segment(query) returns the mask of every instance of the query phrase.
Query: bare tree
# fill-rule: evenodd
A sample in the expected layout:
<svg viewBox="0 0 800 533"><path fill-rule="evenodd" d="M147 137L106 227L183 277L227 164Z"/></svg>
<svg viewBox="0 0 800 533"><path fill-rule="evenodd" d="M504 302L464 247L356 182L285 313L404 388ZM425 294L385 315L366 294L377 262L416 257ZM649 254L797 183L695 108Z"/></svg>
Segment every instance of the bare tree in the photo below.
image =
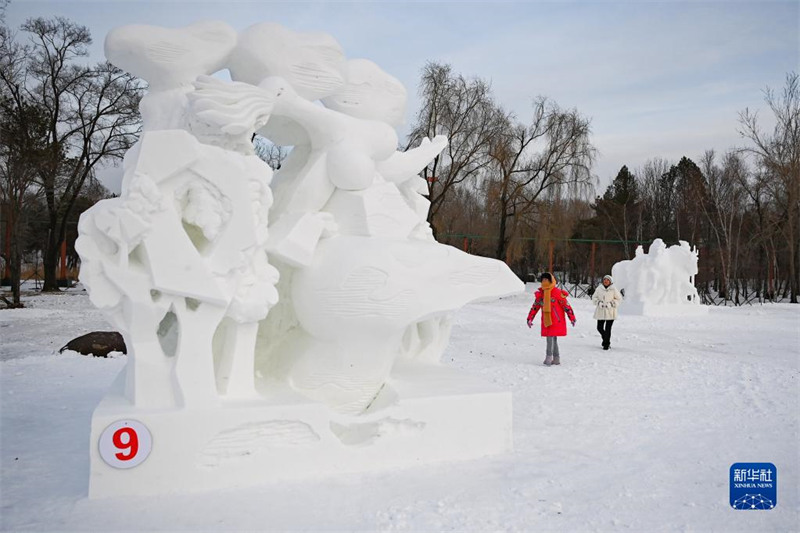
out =
<svg viewBox="0 0 800 533"><path fill-rule="evenodd" d="M764 132L760 126L757 112L746 109L740 113L740 134L753 144L745 150L754 155L770 181L772 195L772 199L782 212L784 223L781 228L788 247L789 262L790 301L796 304L800 288L800 279L798 269L800 262L800 246L798 242L800 235L800 78L796 72L787 74L783 92L779 96L770 88L765 89L765 100L773 114L776 123L772 133Z"/></svg>
<svg viewBox="0 0 800 533"><path fill-rule="evenodd" d="M496 218L498 235L495 253L496 258L505 260L509 245L520 220L531 217L543 192L555 187L585 187L591 185L591 168L596 152L589 139L591 122L574 110L562 110L556 103L540 96L533 102L533 115L529 125L518 124L512 119L507 119L505 128L493 138L489 155L492 165L489 212Z"/></svg>
<svg viewBox="0 0 800 533"><path fill-rule="evenodd" d="M642 228L642 235L657 235L659 223L659 209L661 208L660 193L661 178L669 171L671 165L668 160L661 158L656 158L646 161L642 167L636 170L635 174L637 178L637 187L642 204L641 214L642 220L640 225Z"/></svg>
<svg viewBox="0 0 800 533"><path fill-rule="evenodd" d="M56 270L60 245L64 238L67 220L84 184L93 177L96 167L110 160L120 159L137 138L140 119L137 106L143 90L139 81L108 63L89 66L79 63L80 59L86 57L91 39L88 29L61 17L53 19L36 18L27 20L22 28L30 37L28 44L21 47L24 53L15 76L8 76L5 69L0 76L4 94L11 94L11 105L21 110L26 105L33 106L43 115L46 129L37 166L37 179L47 203L48 234L44 249L44 290L57 290Z"/></svg>
<svg viewBox="0 0 800 533"><path fill-rule="evenodd" d="M280 169L283 162L288 155L288 151L285 147L277 145L258 135L253 135L253 142L255 154L263 161L267 163L274 172Z"/></svg>
<svg viewBox="0 0 800 533"><path fill-rule="evenodd" d="M491 162L488 153L493 141L503 130L507 124L507 117L494 103L488 82L480 79L468 79L454 73L449 65L431 62L424 67L420 84L422 106L417 116L416 122L408 138L408 147L418 144L425 137L432 138L441 133L449 138L448 147L422 172L428 186L428 197L431 203L428 219L436 235L441 225L438 216L451 191L465 181L477 178Z"/></svg>
<svg viewBox="0 0 800 533"><path fill-rule="evenodd" d="M17 81L23 78L26 48L15 42L11 33L5 26L0 26L0 80L12 82L0 84L0 205L2 209L4 228L2 256L8 269L13 300L5 302L11 307L21 307L20 290L23 237L26 232L26 214L39 189L37 185L37 170L42 158L41 146L46 136L46 124L44 115L39 108L29 103L19 91Z"/></svg>
<svg viewBox="0 0 800 533"><path fill-rule="evenodd" d="M754 219L753 228L750 232L749 243L755 243L758 256L758 270L760 278L759 292L763 294L765 299L774 300L776 295L774 283L771 283L777 270L777 241L783 240L779 238L781 222L774 204L772 203L770 189L770 180L759 166L757 172L749 172L741 182L741 186L747 197L747 208ZM765 269L765 260L767 264Z"/></svg>
<svg viewBox="0 0 800 533"><path fill-rule="evenodd" d="M12 302L5 302L12 307L21 307L20 292L23 241L27 230L27 215L32 202L36 201L40 189L36 184L37 172L36 164L38 149L37 141L42 140L41 117L37 116L35 108L26 107L12 114L6 112L4 103L0 103L0 179L0 199L5 225L5 240L2 255L8 267L10 285L12 292ZM40 129L36 129L37 123Z"/></svg>
<svg viewBox="0 0 800 533"><path fill-rule="evenodd" d="M726 300L733 300L738 304L738 293L734 299L731 294L732 280L736 276L735 265L738 257L746 194L742 184L748 180L748 171L746 163L738 153L732 151L724 155L721 167L716 164L716 155L713 149L705 152L701 160L700 168L706 179L707 185L708 202L703 204L703 213L715 238L720 261L721 274L720 295Z"/></svg>

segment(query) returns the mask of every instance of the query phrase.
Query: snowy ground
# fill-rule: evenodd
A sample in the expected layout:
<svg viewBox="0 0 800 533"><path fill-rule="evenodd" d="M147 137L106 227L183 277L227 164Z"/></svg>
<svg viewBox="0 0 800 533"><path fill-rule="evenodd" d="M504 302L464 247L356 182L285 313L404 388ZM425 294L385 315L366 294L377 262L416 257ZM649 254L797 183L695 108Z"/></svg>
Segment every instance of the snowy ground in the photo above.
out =
<svg viewBox="0 0 800 533"><path fill-rule="evenodd" d="M475 461L298 483L266 483L258 488L185 496L87 501L89 427L92 410L124 363L124 357L104 360L56 352L67 340L92 330L110 329L82 292L28 298L26 309L0 311L0 527L4 530L337 530L768 531L799 531L800 307L787 304L712 309L705 319L624 317L615 324L611 351L602 351L588 299L573 301L579 323L560 343L562 366L542 367L544 341L524 324L531 295L469 306L460 313L444 361L514 391L514 453ZM735 511L728 505L729 469L734 462L772 462L778 468L778 506L771 511Z"/></svg>

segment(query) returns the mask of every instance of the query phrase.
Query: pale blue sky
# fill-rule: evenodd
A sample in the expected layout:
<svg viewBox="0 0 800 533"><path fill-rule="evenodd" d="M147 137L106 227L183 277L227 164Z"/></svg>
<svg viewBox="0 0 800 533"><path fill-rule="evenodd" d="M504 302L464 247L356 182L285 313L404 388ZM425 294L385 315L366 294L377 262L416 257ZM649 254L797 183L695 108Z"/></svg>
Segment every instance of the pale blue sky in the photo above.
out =
<svg viewBox="0 0 800 533"><path fill-rule="evenodd" d="M707 148L722 152L743 142L736 131L739 111L747 107L761 109L765 124L768 118L762 91L766 86L781 89L787 72L800 70L800 1L636 2L632 1L528 2L367 2L177 1L143 2L124 0L84 1L60 0L51 1L13 0L7 10L8 24L16 27L28 17L62 15L89 27L95 40L93 52L100 60L104 35L113 27L134 23L180 26L202 19L222 19L239 30L260 21L273 21L297 31L324 31L336 37L349 57L370 58L405 84L410 96L406 122L412 122L418 103L416 92L420 69L429 60L449 62L458 73L490 79L497 101L523 119L528 117L532 97L546 95L565 107L574 107L592 119L593 141L601 152L595 170L603 190L624 163L634 170L654 156L676 161L683 155L697 160Z"/></svg>

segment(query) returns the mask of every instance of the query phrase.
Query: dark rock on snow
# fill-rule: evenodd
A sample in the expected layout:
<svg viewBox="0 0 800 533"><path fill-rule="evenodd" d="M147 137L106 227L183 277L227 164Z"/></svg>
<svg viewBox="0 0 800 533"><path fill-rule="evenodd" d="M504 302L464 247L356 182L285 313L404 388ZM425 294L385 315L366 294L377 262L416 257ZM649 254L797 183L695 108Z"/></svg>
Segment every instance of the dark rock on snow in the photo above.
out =
<svg viewBox="0 0 800 533"><path fill-rule="evenodd" d="M96 357L107 357L110 352L115 351L127 354L127 350L122 335L117 332L96 331L73 339L60 349L59 353L68 350L75 351L83 355L92 355Z"/></svg>

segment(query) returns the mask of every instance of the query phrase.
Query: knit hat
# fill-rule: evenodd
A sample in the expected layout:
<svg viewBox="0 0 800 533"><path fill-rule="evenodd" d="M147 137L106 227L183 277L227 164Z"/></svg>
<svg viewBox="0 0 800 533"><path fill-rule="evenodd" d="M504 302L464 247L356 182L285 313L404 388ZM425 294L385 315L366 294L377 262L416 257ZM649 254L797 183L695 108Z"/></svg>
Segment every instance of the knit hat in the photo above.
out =
<svg viewBox="0 0 800 533"><path fill-rule="evenodd" d="M603 277L603 281L604 280L608 279L611 285L612 283L613 285L613 280L612 276L608 275L606 275Z"/></svg>

